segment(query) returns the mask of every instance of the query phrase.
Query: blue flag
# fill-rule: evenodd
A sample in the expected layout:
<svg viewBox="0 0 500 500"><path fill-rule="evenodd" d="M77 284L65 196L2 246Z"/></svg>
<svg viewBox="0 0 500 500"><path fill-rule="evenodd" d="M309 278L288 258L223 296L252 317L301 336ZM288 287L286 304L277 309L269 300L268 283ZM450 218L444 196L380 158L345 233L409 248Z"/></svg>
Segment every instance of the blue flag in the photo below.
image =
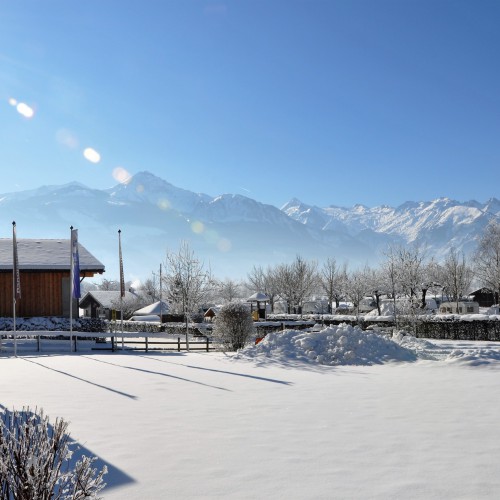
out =
<svg viewBox="0 0 500 500"><path fill-rule="evenodd" d="M16 230L16 224L17 223L13 222L13 273L14 293L13 295L15 299L21 299L21 290L20 277L19 266L17 245Z"/></svg>

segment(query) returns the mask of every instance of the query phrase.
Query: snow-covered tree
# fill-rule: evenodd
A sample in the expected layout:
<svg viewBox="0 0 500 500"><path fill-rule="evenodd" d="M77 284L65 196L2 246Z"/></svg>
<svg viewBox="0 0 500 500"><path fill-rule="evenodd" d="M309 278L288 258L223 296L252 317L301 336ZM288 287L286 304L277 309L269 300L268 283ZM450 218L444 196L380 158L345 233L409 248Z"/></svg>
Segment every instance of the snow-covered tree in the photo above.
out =
<svg viewBox="0 0 500 500"><path fill-rule="evenodd" d="M269 266L265 269L261 266L253 266L252 270L247 274L248 288L254 292L264 292L269 298L271 309L274 312L274 304L278 291L278 285L276 273L276 268Z"/></svg>
<svg viewBox="0 0 500 500"><path fill-rule="evenodd" d="M345 286L345 291L346 297L353 305L356 310L357 315L359 315L359 306L362 299L366 296L371 294L370 280L369 271L367 267L363 269L358 269L347 273L347 278Z"/></svg>
<svg viewBox="0 0 500 500"><path fill-rule="evenodd" d="M500 224L493 219L488 225L479 241L477 249L474 256L475 266L475 272L481 284L494 292L496 305L499 303L500 291Z"/></svg>
<svg viewBox="0 0 500 500"><path fill-rule="evenodd" d="M279 295L288 302L288 313L292 312L292 309L300 312L305 299L313 293L318 284L317 266L316 262L304 260L301 256L297 256L294 262L290 264L284 264L278 265L275 272L277 288Z"/></svg>
<svg viewBox="0 0 500 500"><path fill-rule="evenodd" d="M469 266L463 253L459 254L454 248L451 248L442 267L442 273L441 284L453 301L457 302L469 293L473 277L473 272L470 266Z"/></svg>
<svg viewBox="0 0 500 500"><path fill-rule="evenodd" d="M198 312L199 308L207 301L213 292L214 288L214 281L211 275L210 270L205 268L204 263L198 260L186 241L182 241L178 252L167 252L165 266L165 271L164 280L166 297L173 310L184 314L186 325L186 343L188 351L189 345L188 332L190 316L194 313Z"/></svg>
<svg viewBox="0 0 500 500"><path fill-rule="evenodd" d="M319 284L322 291L326 296L328 301L328 312L333 313L333 303L335 303L335 307L338 308L344 291L347 274L347 265L345 262L342 267L338 265L334 257L328 257L319 272Z"/></svg>
<svg viewBox="0 0 500 500"><path fill-rule="evenodd" d="M230 303L236 299L241 298L241 291L242 287L240 283L231 279L227 278L217 282L216 291L219 298L225 303Z"/></svg>

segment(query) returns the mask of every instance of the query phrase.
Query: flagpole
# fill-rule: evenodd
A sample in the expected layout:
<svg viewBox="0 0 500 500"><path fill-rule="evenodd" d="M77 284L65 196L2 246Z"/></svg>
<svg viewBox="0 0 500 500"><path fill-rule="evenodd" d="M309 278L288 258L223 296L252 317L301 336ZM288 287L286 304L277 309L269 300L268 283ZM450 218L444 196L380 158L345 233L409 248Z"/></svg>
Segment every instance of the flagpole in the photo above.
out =
<svg viewBox="0 0 500 500"><path fill-rule="evenodd" d="M70 291L69 289L70 295L69 301L70 313L69 317L70 327L70 352L73 352L73 320L73 294L74 272L74 266L73 243L73 226L70 226Z"/></svg>
<svg viewBox="0 0 500 500"><path fill-rule="evenodd" d="M160 263L159 273L160 281L159 286L160 304L160 325L163 321L162 320L162 264Z"/></svg>
<svg viewBox="0 0 500 500"><path fill-rule="evenodd" d="M78 237L78 230L71 226L70 251L70 352L73 352L73 303L75 299L79 299L81 295L80 290L80 269L79 260Z"/></svg>
<svg viewBox="0 0 500 500"><path fill-rule="evenodd" d="M123 298L125 295L124 272L123 271L123 262L121 244L121 229L118 230L119 248L119 257L120 279L120 318L121 322L122 344L122 351L124 348L124 344L123 321Z"/></svg>
<svg viewBox="0 0 500 500"><path fill-rule="evenodd" d="M14 356L17 357L17 341L16 318L16 303L18 298L21 298L21 293L20 278L18 258L17 248L16 227L16 222L14 221L12 222L13 228L13 322L14 344Z"/></svg>

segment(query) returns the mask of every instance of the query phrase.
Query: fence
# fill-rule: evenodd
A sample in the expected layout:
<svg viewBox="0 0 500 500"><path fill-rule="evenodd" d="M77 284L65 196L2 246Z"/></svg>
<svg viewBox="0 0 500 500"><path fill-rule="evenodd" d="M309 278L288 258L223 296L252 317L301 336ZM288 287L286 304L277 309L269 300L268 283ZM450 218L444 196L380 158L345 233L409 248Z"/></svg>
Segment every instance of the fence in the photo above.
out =
<svg viewBox="0 0 500 500"><path fill-rule="evenodd" d="M11 332L4 332L0 337L0 352L61 352L96 351L109 351L113 352L121 350L136 351L175 351L179 352L188 350L188 345L190 351L212 351L216 350L211 340L207 337L203 340L198 339L186 341L180 337L170 340L163 338L159 338L158 334L132 333L128 332L118 333L75 332L61 331L31 331L29 332L19 332L15 335Z"/></svg>

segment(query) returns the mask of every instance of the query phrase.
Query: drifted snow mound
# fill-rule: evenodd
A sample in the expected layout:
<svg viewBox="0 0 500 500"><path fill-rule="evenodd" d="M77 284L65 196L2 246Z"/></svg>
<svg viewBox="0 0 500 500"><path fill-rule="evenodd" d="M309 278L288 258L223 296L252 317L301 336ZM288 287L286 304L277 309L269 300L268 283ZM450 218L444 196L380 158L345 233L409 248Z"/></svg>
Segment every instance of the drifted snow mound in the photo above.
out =
<svg viewBox="0 0 500 500"><path fill-rule="evenodd" d="M268 357L282 361L291 360L297 360L333 366L342 365L365 365L380 364L393 361L414 361L418 358L414 352L381 335L364 331L359 328L348 325L340 325L326 328L320 331L307 332L292 330L268 334L257 346L245 347L237 356L255 358Z"/></svg>
<svg viewBox="0 0 500 500"><path fill-rule="evenodd" d="M500 353L498 350L490 349L471 349L469 350L455 349L446 357L446 362L461 363L471 366L488 365L500 361Z"/></svg>

